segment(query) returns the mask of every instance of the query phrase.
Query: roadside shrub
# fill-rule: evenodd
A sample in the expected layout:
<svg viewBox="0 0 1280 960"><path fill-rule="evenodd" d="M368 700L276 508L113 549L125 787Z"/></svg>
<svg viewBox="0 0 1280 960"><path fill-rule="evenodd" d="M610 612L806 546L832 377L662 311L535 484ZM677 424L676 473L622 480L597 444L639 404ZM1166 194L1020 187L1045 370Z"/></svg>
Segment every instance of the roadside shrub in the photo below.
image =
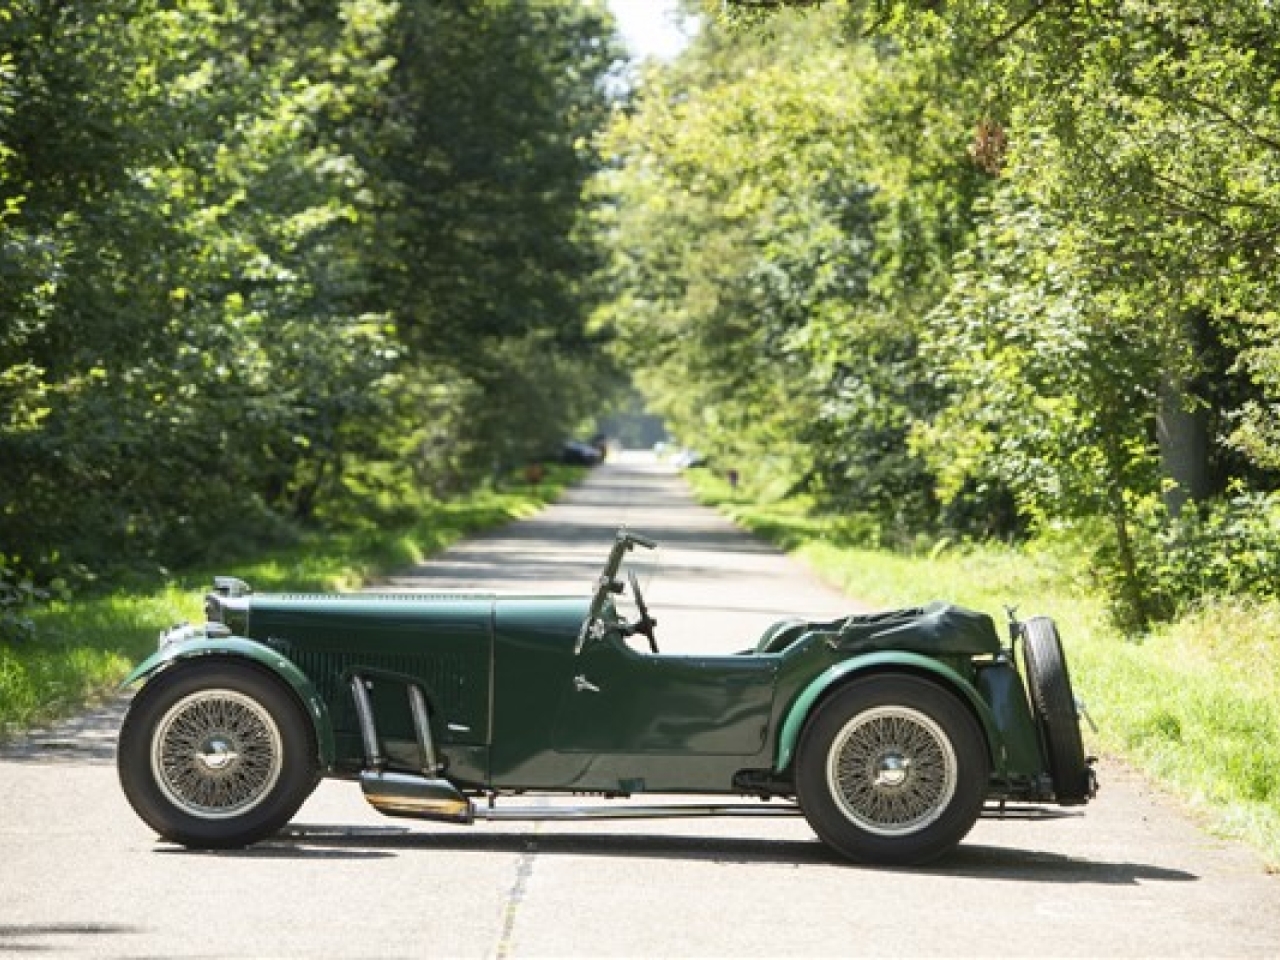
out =
<svg viewBox="0 0 1280 960"><path fill-rule="evenodd" d="M49 591L37 587L30 579L19 572L15 563L0 553L0 642L17 643L30 641L35 636L35 625L29 614L33 608L47 601L50 596Z"/></svg>
<svg viewBox="0 0 1280 960"><path fill-rule="evenodd" d="M1264 600L1280 598L1280 495L1273 493L1244 493L1232 497L1186 506L1177 517L1171 516L1162 504L1147 503L1138 511L1136 529L1140 578L1152 613L1160 619L1172 619L1207 597L1250 597Z"/></svg>

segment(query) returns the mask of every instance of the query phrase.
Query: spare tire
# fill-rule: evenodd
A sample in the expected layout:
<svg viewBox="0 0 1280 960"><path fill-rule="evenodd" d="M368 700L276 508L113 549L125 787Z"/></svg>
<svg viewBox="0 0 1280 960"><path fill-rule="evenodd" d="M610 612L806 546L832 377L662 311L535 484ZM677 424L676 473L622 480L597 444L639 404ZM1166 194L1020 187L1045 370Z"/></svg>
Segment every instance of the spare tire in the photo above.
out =
<svg viewBox="0 0 1280 960"><path fill-rule="evenodd" d="M1065 657L1055 623L1047 617L1034 617L1023 623L1024 650L1029 690L1057 802L1066 805L1084 803L1093 796L1092 777L1085 756L1079 722L1079 713L1072 689Z"/></svg>

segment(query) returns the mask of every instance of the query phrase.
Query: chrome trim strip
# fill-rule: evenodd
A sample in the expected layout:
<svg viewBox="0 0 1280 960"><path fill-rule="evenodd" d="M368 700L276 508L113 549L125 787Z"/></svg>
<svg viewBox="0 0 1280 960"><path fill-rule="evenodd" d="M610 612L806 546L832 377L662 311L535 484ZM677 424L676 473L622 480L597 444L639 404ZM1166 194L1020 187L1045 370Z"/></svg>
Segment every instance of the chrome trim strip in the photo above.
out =
<svg viewBox="0 0 1280 960"><path fill-rule="evenodd" d="M760 804L754 805L749 804L673 805L634 805L563 807L506 807L476 806L473 815L476 820L499 821L554 821L632 819L668 819L710 817L774 817L803 815L800 806L793 804Z"/></svg>

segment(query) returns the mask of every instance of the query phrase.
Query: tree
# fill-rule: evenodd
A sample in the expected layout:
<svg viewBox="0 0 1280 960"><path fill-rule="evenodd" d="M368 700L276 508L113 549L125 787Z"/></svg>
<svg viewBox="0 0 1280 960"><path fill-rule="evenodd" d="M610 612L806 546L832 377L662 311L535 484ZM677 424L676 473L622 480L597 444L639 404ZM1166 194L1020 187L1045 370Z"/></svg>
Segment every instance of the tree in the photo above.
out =
<svg viewBox="0 0 1280 960"><path fill-rule="evenodd" d="M596 342L584 329L594 254L580 226L581 186L596 164L586 140L608 110L602 78L613 60L609 20L598 8L570 2L409 5L380 0L191 2L20 0L0 10L0 462L0 561L47 576L73 565L180 561L293 522L312 523L366 508L376 492L402 496L456 468L462 482L474 482L502 456L520 456L577 424L606 382ZM448 465L426 464L426 438L447 427Z"/></svg>
<svg viewBox="0 0 1280 960"><path fill-rule="evenodd" d="M849 41L874 43L895 57L928 59L937 68L918 75L939 101L970 115L976 132L970 153L1000 184L971 244L940 248L951 288L923 322L922 342L949 398L940 414L917 427L917 447L944 478L941 493L955 503L996 486L1012 490L1020 510L1043 520L1100 512L1111 519L1124 617L1139 626L1153 614L1134 518L1164 512L1176 531L1181 507L1244 484L1273 488L1276 395L1275 314L1258 305L1274 301L1279 212L1276 15L1266 1L1232 4L1145 2L1043 4L1029 0L964 0L928 5L876 0L839 5ZM757 22L760 4L730 3L738 18Z"/></svg>
<svg viewBox="0 0 1280 960"><path fill-rule="evenodd" d="M592 238L583 231L583 186L598 165L589 140L610 111L604 79L621 56L609 19L597 8L563 0L541 3L471 1L452 5L406 5L401 11L394 72L386 101L379 174L389 187L379 226L384 241L378 278L419 377L470 385L453 394L466 404L448 441L439 436L440 421L425 425L421 462L464 482L501 464L547 454L594 409L608 376L598 344L584 330L592 293L586 282L596 264ZM430 450L452 452L445 459L427 457Z"/></svg>
<svg viewBox="0 0 1280 960"><path fill-rule="evenodd" d="M945 289L949 256L969 236L969 209L990 180L964 153L969 131L949 101L935 102L924 79L941 67L933 52L910 57L866 43L842 44L831 15L775 18L767 35L708 29L680 64L646 76L633 111L618 118L607 142L617 164L606 180L614 202L604 227L615 243L611 274L620 294L602 319L613 324L652 398L684 440L818 495L830 505L917 524L933 521L937 508L928 469L905 442L917 423L941 402L918 351L923 316Z"/></svg>

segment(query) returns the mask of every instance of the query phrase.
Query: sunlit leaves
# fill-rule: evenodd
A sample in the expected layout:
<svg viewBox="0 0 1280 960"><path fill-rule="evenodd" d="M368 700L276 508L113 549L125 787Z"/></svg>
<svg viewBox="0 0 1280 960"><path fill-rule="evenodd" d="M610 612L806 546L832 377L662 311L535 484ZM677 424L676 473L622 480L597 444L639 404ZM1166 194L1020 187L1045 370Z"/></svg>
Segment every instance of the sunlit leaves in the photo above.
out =
<svg viewBox="0 0 1280 960"><path fill-rule="evenodd" d="M914 65L918 86L934 94L920 115L968 117L976 132L967 153L999 184L989 209L953 206L961 230L978 228L959 243L914 245L934 257L935 279L926 296L908 299L928 315L919 331L946 403L913 431L917 448L940 474L939 494L956 505L1002 487L1015 495L1020 510L1041 520L1103 514L1114 528L1113 555L1120 566L1133 621L1144 620L1133 519L1162 496L1174 514L1187 497L1203 499L1248 482L1274 486L1280 432L1274 303L1280 293L1280 12L1270 0L1119 0L1111 4L1047 4L1035 0L868 1L840 5L847 38L891 51L887 61ZM909 224L929 209L943 210L963 180L943 175L933 200L921 186L902 192L901 208ZM908 143L889 140L890 167L921 170ZM872 288L902 303L891 260ZM729 9L752 9L749 0L729 0Z"/></svg>
<svg viewBox="0 0 1280 960"><path fill-rule="evenodd" d="M207 551L209 539L263 528L270 517L312 518L349 509L347 477L386 457L405 457L422 471L397 473L401 483L472 482L506 458L545 452L579 419L600 382L583 332L580 282L592 264L576 235L582 183L595 161L582 146L606 106L599 80L613 58L603 14L570 1L430 6L370 0L317 4L256 0L164 4L143 0L54 3L21 0L0 10L0 463L0 543L43 572L72 558L99 564L140 557L177 561ZM441 445L475 450L469 461L426 464L412 446L445 423L452 431ZM499 403L529 417L480 417ZM424 182L406 163L445 172ZM419 406L426 394L458 407Z"/></svg>
<svg viewBox="0 0 1280 960"><path fill-rule="evenodd" d="M817 316L836 326L848 320L851 303L864 296L869 260L866 196L853 139L855 108L846 93L857 79L857 62L835 49L813 48L820 29L793 26L790 34L759 45L750 38L703 38L706 45L690 65L647 75L634 110L617 117L603 148L617 163L600 186L613 200L603 225L612 242L611 276L618 296L600 318L618 332L626 356L676 431L720 455L768 460L771 471L805 470L791 458L834 357L824 356L824 369L815 375L811 358L828 352L830 341L810 325Z"/></svg>

